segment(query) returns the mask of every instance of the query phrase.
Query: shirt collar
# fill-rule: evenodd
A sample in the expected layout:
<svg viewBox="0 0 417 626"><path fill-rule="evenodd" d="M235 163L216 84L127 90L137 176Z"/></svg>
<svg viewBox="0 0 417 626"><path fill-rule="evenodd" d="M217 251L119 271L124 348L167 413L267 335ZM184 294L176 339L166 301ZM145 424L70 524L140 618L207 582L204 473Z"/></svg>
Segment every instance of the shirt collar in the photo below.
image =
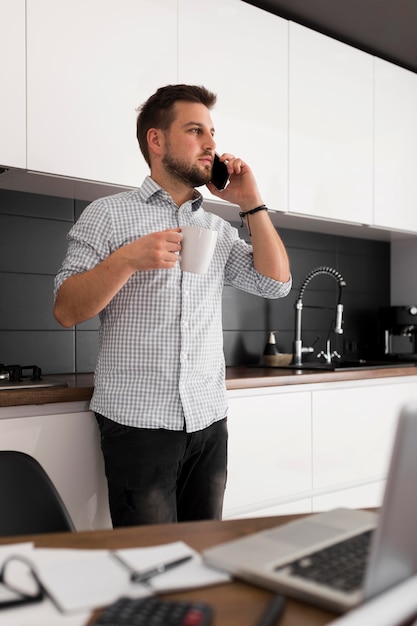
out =
<svg viewBox="0 0 417 626"><path fill-rule="evenodd" d="M172 202L171 196L157 183L148 175L144 180L140 189L141 194L146 202L154 196L158 195L164 197L168 200ZM203 201L203 197L198 190L194 189L193 197L190 202L192 211L197 211L201 206Z"/></svg>

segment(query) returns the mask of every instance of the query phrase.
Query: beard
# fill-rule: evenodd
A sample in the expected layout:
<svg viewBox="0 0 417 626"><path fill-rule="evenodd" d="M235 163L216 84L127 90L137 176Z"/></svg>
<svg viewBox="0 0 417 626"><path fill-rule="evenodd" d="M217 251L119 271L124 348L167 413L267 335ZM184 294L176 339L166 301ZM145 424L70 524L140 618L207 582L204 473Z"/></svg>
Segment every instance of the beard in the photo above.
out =
<svg viewBox="0 0 417 626"><path fill-rule="evenodd" d="M201 169L196 165L191 165L182 160L173 156L169 146L167 146L167 151L162 160L162 162L167 172L176 179L184 183L193 187L198 187L206 184L211 178L212 172L211 168Z"/></svg>

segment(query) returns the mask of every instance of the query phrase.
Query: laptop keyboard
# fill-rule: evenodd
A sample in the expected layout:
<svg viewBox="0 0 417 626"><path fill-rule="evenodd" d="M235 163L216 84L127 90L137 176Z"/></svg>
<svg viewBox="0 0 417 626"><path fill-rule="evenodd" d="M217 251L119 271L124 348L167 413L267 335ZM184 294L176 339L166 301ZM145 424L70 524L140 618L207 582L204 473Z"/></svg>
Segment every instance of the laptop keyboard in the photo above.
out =
<svg viewBox="0 0 417 626"><path fill-rule="evenodd" d="M276 571L284 571L290 575L310 580L344 592L353 592L361 588L363 581L369 553L370 541L373 532L371 530L348 539L303 557L284 566L276 567Z"/></svg>

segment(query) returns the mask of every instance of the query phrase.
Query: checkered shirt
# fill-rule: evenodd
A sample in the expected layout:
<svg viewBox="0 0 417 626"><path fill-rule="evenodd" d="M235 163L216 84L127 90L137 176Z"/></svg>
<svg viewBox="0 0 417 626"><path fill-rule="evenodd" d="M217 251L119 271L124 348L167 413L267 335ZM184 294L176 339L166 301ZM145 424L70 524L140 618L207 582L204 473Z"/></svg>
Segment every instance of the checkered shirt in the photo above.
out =
<svg viewBox="0 0 417 626"><path fill-rule="evenodd" d="M168 270L136 271L100 314L99 351L91 409L122 424L144 428L198 431L225 417L227 411L222 326L222 290L225 283L266 298L278 298L288 294L292 282L283 283L261 275L254 269L252 247L238 236L238 232L230 223L202 209L202 195L195 191L195 197L178 208L168 194L148 176L140 188L97 200L89 205L69 233L67 255L55 280L55 294L68 277L91 269L120 247L146 234L170 228L193 225L216 230L218 234L215 252L207 274L202 275L181 271L179 264Z"/></svg>

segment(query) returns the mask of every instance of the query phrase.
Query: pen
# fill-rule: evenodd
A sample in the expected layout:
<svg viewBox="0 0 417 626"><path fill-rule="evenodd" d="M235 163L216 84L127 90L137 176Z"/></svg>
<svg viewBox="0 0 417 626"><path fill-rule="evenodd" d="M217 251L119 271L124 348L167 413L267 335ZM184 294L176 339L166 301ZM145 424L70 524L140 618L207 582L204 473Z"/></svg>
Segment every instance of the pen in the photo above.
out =
<svg viewBox="0 0 417 626"><path fill-rule="evenodd" d="M123 558L113 551L111 555L126 568L130 571L130 581L137 583L141 583L148 582L152 578L191 560L194 556L190 555L175 559L171 561L161 563L149 569L142 572L139 572L135 570L126 563Z"/></svg>
<svg viewBox="0 0 417 626"><path fill-rule="evenodd" d="M191 555L183 557L167 562L162 563L143 572L132 572L130 579L133 582L142 583L147 582L154 577L165 572L177 567L182 564L187 562L192 559Z"/></svg>
<svg viewBox="0 0 417 626"><path fill-rule="evenodd" d="M285 598L281 595L277 593L271 600L267 607L265 612L256 626L276 626L278 620L281 616L285 606Z"/></svg>
<svg viewBox="0 0 417 626"><path fill-rule="evenodd" d="M139 572L130 567L117 553L111 553L114 558L125 567L129 568L130 574L130 581L137 583L143 583L147 582L154 577L178 566L192 559L192 555L190 555L160 564L142 572Z"/></svg>

